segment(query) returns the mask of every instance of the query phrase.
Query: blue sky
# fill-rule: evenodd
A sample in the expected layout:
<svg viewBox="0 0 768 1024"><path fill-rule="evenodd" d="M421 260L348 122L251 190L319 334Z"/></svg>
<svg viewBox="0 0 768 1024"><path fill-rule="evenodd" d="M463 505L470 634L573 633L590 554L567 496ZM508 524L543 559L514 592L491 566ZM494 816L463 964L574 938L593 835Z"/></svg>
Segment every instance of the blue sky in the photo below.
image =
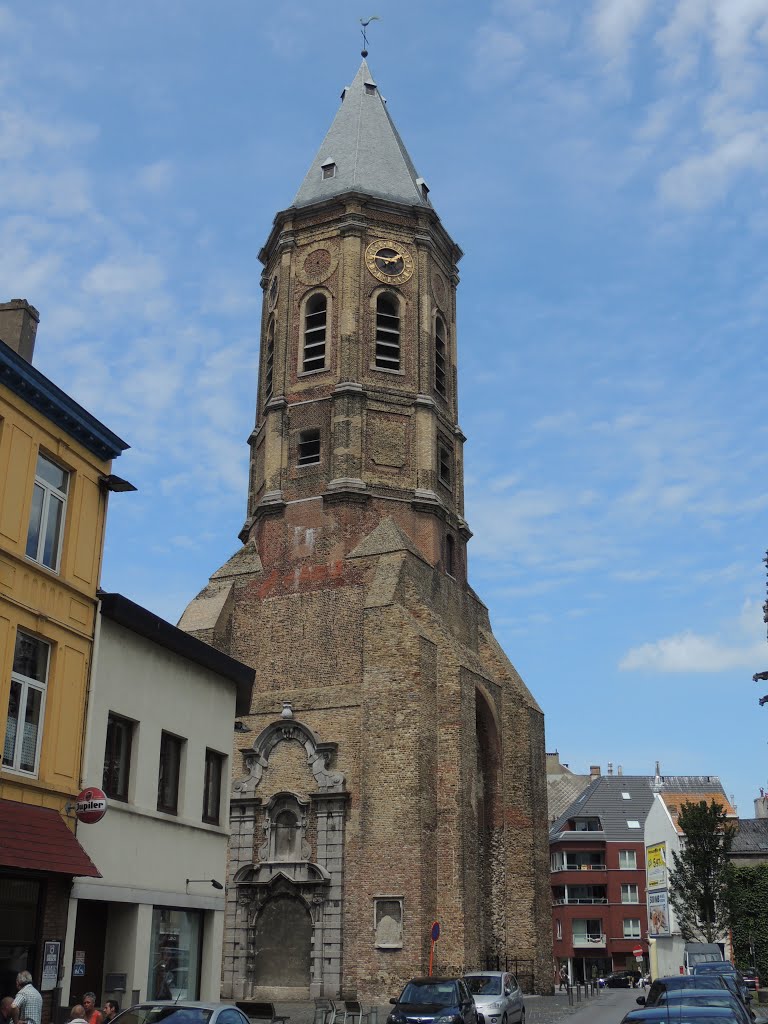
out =
<svg viewBox="0 0 768 1024"><path fill-rule="evenodd" d="M140 491L112 498L103 582L172 620L234 550L245 513L248 436L254 417L260 299L258 255L276 211L289 205L361 60L358 18L372 14L369 64L443 223L465 251L459 297L461 424L465 434L471 582L488 605L500 640L547 714L547 745L578 771L611 761L629 773L647 773L718 774L747 817L760 786L767 786L768 709L761 711L751 673L768 667L762 611L768 501L765 330L768 301L768 0L390 0L379 9L346 2L136 0L132 3L0 2L0 278L2 298L25 297L42 311L35 364L133 446L115 465Z"/></svg>

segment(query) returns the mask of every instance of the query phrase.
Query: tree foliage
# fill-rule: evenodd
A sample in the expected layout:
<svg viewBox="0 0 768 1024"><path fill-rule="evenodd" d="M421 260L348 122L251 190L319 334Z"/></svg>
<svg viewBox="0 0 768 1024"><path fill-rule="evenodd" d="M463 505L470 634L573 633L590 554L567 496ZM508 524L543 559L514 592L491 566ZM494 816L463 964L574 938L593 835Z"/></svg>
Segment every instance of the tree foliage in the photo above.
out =
<svg viewBox="0 0 768 1024"><path fill-rule="evenodd" d="M741 968L756 967L761 978L768 978L768 863L734 868L731 890L733 941L736 965Z"/></svg>
<svg viewBox="0 0 768 1024"><path fill-rule="evenodd" d="M685 802L680 809L678 824L683 833L680 855L673 851L673 865L670 877L670 898L682 935L686 940L712 943L723 937L731 923L731 889L733 869L728 856L732 845L735 829L727 820L723 806L713 799L708 806L704 799L696 803Z"/></svg>

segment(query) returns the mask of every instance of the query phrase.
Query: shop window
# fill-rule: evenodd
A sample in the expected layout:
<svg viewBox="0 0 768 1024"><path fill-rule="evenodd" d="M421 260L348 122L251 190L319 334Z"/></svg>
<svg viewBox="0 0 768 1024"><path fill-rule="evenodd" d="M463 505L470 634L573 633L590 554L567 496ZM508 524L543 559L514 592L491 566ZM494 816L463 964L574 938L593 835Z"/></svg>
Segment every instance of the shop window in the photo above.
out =
<svg viewBox="0 0 768 1024"><path fill-rule="evenodd" d="M150 944L150 967L148 981L148 998L154 1000L197 1000L200 996L200 968L202 944L202 912L154 906Z"/></svg>
<svg viewBox="0 0 768 1024"><path fill-rule="evenodd" d="M59 566L70 474L40 453L38 456L26 546L26 553L28 557L57 572Z"/></svg>
<svg viewBox="0 0 768 1024"><path fill-rule="evenodd" d="M50 656L50 646L43 641L19 630L16 635L3 754L3 767L34 775L38 770Z"/></svg>
<svg viewBox="0 0 768 1024"><path fill-rule="evenodd" d="M181 766L181 757L184 740L169 733L163 732L161 738L158 784L157 810L172 814L177 814Z"/></svg>
<svg viewBox="0 0 768 1024"><path fill-rule="evenodd" d="M220 824L221 792L222 788L223 768L226 756L206 748L205 760L203 815L203 822L216 825Z"/></svg>
<svg viewBox="0 0 768 1024"><path fill-rule="evenodd" d="M403 897L374 897L374 915L375 947L380 948L403 948Z"/></svg>
<svg viewBox="0 0 768 1024"><path fill-rule="evenodd" d="M102 788L108 797L127 802L130 776L131 753L134 722L110 712L108 718L104 760Z"/></svg>
<svg viewBox="0 0 768 1024"><path fill-rule="evenodd" d="M3 927L0 945L0 978L3 994L13 992L16 974L23 970L35 971L38 933L38 906L41 893L41 883L34 880L6 875L0 877L0 906L2 910Z"/></svg>

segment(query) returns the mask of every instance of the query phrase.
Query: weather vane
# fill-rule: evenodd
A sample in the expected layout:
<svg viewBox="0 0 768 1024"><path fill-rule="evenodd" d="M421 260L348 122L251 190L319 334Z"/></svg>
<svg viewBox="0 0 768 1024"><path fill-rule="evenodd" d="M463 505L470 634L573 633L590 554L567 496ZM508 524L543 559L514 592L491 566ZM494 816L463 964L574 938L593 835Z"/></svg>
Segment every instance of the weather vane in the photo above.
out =
<svg viewBox="0 0 768 1024"><path fill-rule="evenodd" d="M379 16L373 15L366 19L359 19L362 26L361 32L363 39L363 48L360 55L364 58L367 58L368 54L367 46L368 46L366 30L370 23L375 20L381 20Z"/></svg>

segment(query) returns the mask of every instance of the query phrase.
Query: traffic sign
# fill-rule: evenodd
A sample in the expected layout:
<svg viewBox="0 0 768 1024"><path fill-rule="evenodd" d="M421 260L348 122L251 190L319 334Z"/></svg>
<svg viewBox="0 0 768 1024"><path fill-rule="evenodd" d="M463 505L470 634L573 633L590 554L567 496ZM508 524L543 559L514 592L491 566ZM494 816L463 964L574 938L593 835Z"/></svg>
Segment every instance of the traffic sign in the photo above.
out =
<svg viewBox="0 0 768 1024"><path fill-rule="evenodd" d="M636 956L635 958L638 963L642 963L644 958L641 954L640 956Z"/></svg>
<svg viewBox="0 0 768 1024"><path fill-rule="evenodd" d="M642 946L638 946L633 948L633 955L637 958L642 958L644 953Z"/></svg>
<svg viewBox="0 0 768 1024"><path fill-rule="evenodd" d="M433 942L438 941L440 934L440 926L439 922L435 921L432 925L431 932L431 938Z"/></svg>

